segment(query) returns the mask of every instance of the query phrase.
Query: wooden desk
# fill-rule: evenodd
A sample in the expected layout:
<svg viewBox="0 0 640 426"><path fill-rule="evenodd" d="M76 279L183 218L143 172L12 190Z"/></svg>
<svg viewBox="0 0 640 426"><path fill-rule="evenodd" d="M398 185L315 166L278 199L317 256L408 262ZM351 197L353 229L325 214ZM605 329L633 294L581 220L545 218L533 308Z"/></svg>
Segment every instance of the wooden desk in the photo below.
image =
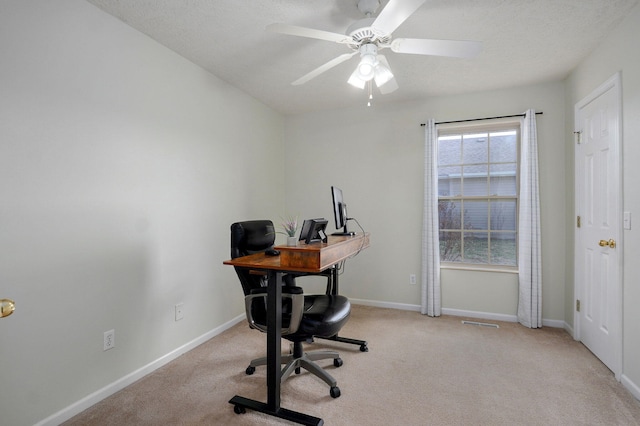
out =
<svg viewBox="0 0 640 426"><path fill-rule="evenodd" d="M315 274L319 273L336 264L356 254L369 246L369 233L352 236L328 236L328 243L314 242L307 245L300 241L297 246L278 246L274 247L282 254L278 256L268 256L263 253L259 253L230 260L224 261L224 265L229 265L259 270L274 270Z"/></svg>
<svg viewBox="0 0 640 426"><path fill-rule="evenodd" d="M246 408L251 409L301 424L312 426L319 426L324 424L322 419L302 413L282 408L280 402L281 334L281 321L282 309L281 298L282 274L288 272L295 272L317 274L358 253L369 246L369 234L360 234L353 236L329 236L327 243L316 242L309 244L300 244L296 247L278 246L277 249L281 252L280 256L266 256L263 252L230 260L224 261L225 265L266 271L268 275L267 306L267 404L236 395L229 402L234 405L234 411L239 414L244 413Z"/></svg>

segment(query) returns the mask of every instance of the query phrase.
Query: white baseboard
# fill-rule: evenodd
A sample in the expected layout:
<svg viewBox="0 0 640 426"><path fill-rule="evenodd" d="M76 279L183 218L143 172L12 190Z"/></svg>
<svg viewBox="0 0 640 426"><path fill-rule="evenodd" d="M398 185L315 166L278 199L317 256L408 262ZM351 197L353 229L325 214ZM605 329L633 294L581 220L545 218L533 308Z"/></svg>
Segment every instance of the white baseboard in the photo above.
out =
<svg viewBox="0 0 640 426"><path fill-rule="evenodd" d="M542 322L543 326L555 328L561 328L566 330L568 326L565 321L561 320L555 320L543 319ZM574 334L570 333L571 337L572 336Z"/></svg>
<svg viewBox="0 0 640 426"><path fill-rule="evenodd" d="M517 315L500 314L447 308L442 308L442 314L446 315L466 317L477 318L487 320L491 320L509 322L517 322ZM400 303L384 302L362 299L356 299L350 298L350 301L354 304L384 308L388 308L420 312L421 308L420 305L405 304ZM571 327L562 320L556 320L542 319L543 326L558 328L571 329ZM573 335L571 330L571 335Z"/></svg>
<svg viewBox="0 0 640 426"><path fill-rule="evenodd" d="M621 382L624 387L638 400L640 400L640 387L630 380L627 376L623 374L621 377Z"/></svg>
<svg viewBox="0 0 640 426"><path fill-rule="evenodd" d="M571 336L575 338L574 330L572 326L565 322L563 327L567 333L571 335Z"/></svg>
<svg viewBox="0 0 640 426"><path fill-rule="evenodd" d="M359 299L349 298L349 301L353 304L375 307L397 309L402 310L415 311L420 312L421 308L420 305L404 304L400 303L386 302L376 301L363 299Z"/></svg>
<svg viewBox="0 0 640 426"><path fill-rule="evenodd" d="M487 320L491 320L509 322L517 322L517 317L514 315L503 314L483 312L463 310L447 308L442 308L442 314L447 315L466 317L477 318Z"/></svg>
<svg viewBox="0 0 640 426"><path fill-rule="evenodd" d="M126 387L198 346L210 339L218 335L247 318L244 313L237 317L204 334L150 363L104 387L56 413L39 422L34 426L54 426L60 424Z"/></svg>

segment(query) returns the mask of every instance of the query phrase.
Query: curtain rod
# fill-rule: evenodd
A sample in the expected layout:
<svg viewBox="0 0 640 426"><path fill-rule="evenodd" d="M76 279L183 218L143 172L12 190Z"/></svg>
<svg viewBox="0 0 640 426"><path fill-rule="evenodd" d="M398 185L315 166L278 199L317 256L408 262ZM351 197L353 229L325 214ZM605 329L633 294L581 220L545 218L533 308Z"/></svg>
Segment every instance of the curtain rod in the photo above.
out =
<svg viewBox="0 0 640 426"><path fill-rule="evenodd" d="M486 120L497 119L508 118L523 117L526 115L524 114L516 114L514 115L501 116L481 118L470 119L451 121L441 122L437 122L435 123L436 125L458 123L469 122ZM538 115L542 115L544 113L542 112L537 112L534 114ZM421 123L420 126L424 126L427 124L425 123Z"/></svg>

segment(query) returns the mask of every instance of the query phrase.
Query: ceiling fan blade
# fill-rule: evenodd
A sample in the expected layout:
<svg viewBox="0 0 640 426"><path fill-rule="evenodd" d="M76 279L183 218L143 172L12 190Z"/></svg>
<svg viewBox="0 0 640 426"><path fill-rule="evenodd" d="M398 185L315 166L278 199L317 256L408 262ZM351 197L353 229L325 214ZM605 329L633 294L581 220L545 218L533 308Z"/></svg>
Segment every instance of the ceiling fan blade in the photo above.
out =
<svg viewBox="0 0 640 426"><path fill-rule="evenodd" d="M427 0L390 0L375 20L371 26L376 30L386 34L390 34L395 30L411 15Z"/></svg>
<svg viewBox="0 0 640 426"><path fill-rule="evenodd" d="M265 29L271 32L296 36L311 38L335 42L344 44L353 43L353 39L346 35L308 28L279 23L275 23L267 26Z"/></svg>
<svg viewBox="0 0 640 426"><path fill-rule="evenodd" d="M300 85L314 78L323 73L354 56L359 52L355 51L357 52L347 53L339 56L333 59L310 72L292 83L292 85Z"/></svg>
<svg viewBox="0 0 640 426"><path fill-rule="evenodd" d="M420 39L400 38L392 41L391 46L391 50L397 53L403 53L427 55L455 57L464 58L471 58L476 56L482 51L482 43L475 41L442 40L430 39Z"/></svg>

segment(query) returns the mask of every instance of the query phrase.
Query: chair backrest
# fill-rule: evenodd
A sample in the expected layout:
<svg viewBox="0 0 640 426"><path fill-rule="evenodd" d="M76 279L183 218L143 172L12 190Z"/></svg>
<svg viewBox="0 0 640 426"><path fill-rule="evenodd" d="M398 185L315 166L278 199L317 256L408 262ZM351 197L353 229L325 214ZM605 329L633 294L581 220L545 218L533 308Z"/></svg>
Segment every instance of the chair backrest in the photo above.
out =
<svg viewBox="0 0 640 426"><path fill-rule="evenodd" d="M275 242L275 229L271 220L255 220L251 221L238 222L231 225L231 255L232 259L261 252L273 247ZM251 326L266 333L266 299L267 275L247 268L235 267L235 270L242 285L245 299L247 318ZM301 320L304 304L304 296L301 288L290 286L283 293L282 316L282 334L287 335L293 333L297 330ZM285 281L293 284L293 278L284 277Z"/></svg>
<svg viewBox="0 0 640 426"><path fill-rule="evenodd" d="M273 247L276 238L274 226L272 220L251 220L253 221L236 222L231 225L231 259L235 258L261 252ZM254 273L245 268L234 267L241 282L245 296L250 294L252 289L256 289L262 287L266 287L266 276Z"/></svg>

